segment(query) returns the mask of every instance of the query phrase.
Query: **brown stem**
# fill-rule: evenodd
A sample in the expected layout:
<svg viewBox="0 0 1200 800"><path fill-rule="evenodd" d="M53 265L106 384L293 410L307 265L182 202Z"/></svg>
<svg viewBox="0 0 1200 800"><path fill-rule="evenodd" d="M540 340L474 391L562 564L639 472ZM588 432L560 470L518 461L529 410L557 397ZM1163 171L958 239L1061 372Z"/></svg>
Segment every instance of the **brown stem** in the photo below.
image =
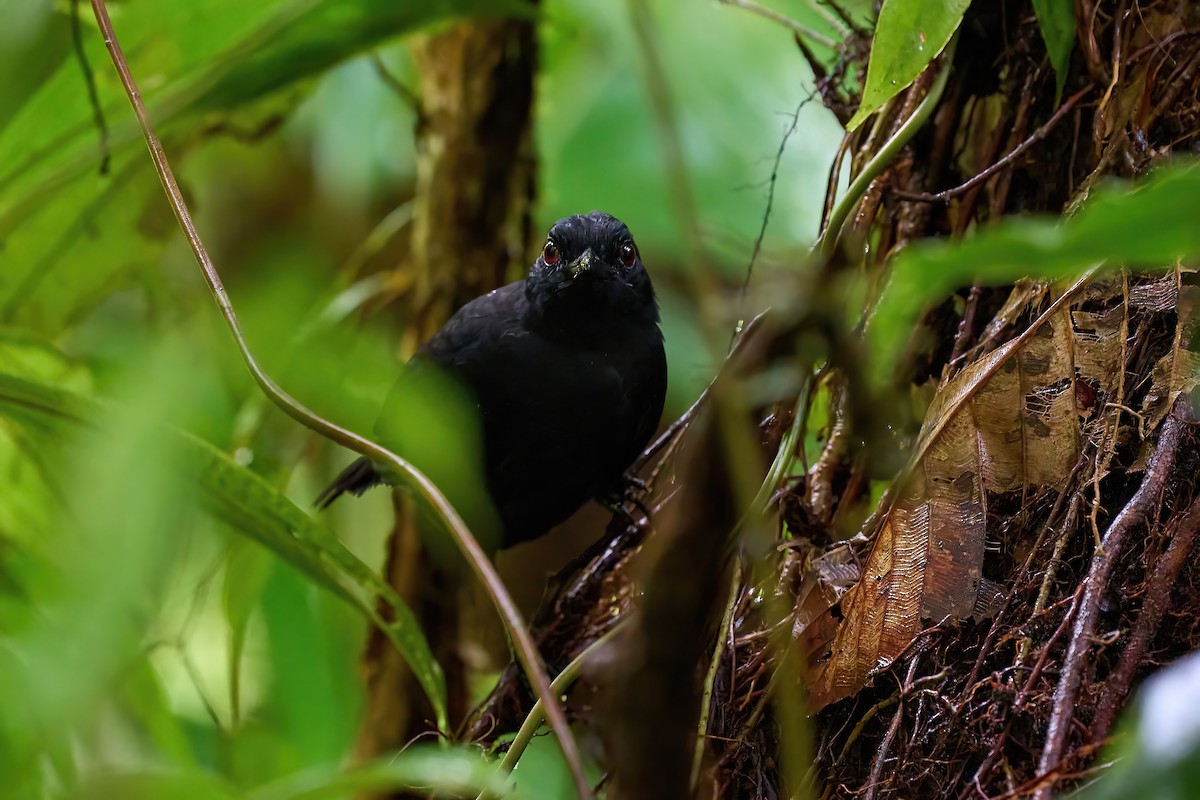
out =
<svg viewBox="0 0 1200 800"><path fill-rule="evenodd" d="M1107 588L1112 571L1133 528L1146 519L1158 500L1173 465L1184 427L1181 417L1186 413L1186 398L1181 397L1163 426L1157 448L1146 470L1142 484L1111 524L1093 558L1085 584L1086 590L1078 612L1059 682L1055 691L1051 716L1039 765L1039 773L1049 773L1057 767L1062 758L1071 724L1084 669L1088 661L1102 598ZM1053 786L1052 780L1038 789L1034 800L1048 800Z"/></svg>
<svg viewBox="0 0 1200 800"><path fill-rule="evenodd" d="M1167 551L1159 560L1152 575L1142 610L1115 672L1107 682L1099 703L1090 734L1090 742L1099 746L1106 738L1119 706L1127 694L1135 674L1168 606L1172 590L1193 549L1194 542L1200 526L1200 497L1198 497L1179 520Z"/></svg>
<svg viewBox="0 0 1200 800"><path fill-rule="evenodd" d="M905 199L933 202L944 202L967 191L986 180L1000 170L1010 165L1036 143L1045 138L1062 118L1069 111L1087 94L1092 90L1094 84L1090 83L1065 101L1051 118L1020 144L999 160L959 186L932 194L904 192L896 191L897 195Z"/></svg>
<svg viewBox="0 0 1200 800"><path fill-rule="evenodd" d="M1065 507L1076 479L1087 462L1086 458L1081 457L1064 483L1048 516L1026 558L1018 575L1025 576L1029 574L1035 559L1039 554L1047 536L1054 531L1057 522ZM1000 630L999 623L1004 617L1016 597L1021 580L1015 580L1000 609L994 616L990 627L967 679L963 686L962 696L964 700L975 684L982 669L986 657ZM1067 533L1068 526L1064 525L1063 536Z"/></svg>
<svg viewBox="0 0 1200 800"><path fill-rule="evenodd" d="M920 655L916 654L909 665L903 686L900 691L900 700L887 730L877 749L865 794L866 800L873 800L876 789L880 782L883 766L899 728L903 716L904 706L904 695L911 690Z"/></svg>
<svg viewBox="0 0 1200 800"><path fill-rule="evenodd" d="M1073 596L1071 605L1060 624L1042 649L1038 659L1014 701L1012 707L1014 712L1022 706L1036 682L1040 678L1048 659L1049 654L1059 639L1070 625L1078 608L1082 587L1081 583ZM1007 737L1016 719L1016 713L1010 713L1002 730L991 744L990 751L976 771L970 784L962 788L959 795L959 800L964 800L975 795L976 788L980 786L1003 753Z"/></svg>

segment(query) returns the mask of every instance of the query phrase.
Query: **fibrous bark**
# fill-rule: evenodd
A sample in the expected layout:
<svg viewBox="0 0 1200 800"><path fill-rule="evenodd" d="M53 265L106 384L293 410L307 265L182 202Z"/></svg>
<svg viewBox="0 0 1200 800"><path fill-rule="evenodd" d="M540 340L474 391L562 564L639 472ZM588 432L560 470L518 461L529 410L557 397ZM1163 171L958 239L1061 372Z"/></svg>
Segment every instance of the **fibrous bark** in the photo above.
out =
<svg viewBox="0 0 1200 800"><path fill-rule="evenodd" d="M419 73L417 149L418 157L410 254L397 268L395 284L403 288L411 318L401 355L406 358L444 323L455 309L520 273L529 244L535 167L532 145L532 109L537 59L535 25L529 18L462 22L445 31L419 38L411 47ZM386 576L414 609L447 676L450 725L459 725L466 716L465 676L459 648L459 580L429 558L408 504L397 498L397 523L388 542ZM430 728L431 710L423 705L422 694L401 656L378 631L371 634L363 661L368 700L356 750L362 760L396 751Z"/></svg>

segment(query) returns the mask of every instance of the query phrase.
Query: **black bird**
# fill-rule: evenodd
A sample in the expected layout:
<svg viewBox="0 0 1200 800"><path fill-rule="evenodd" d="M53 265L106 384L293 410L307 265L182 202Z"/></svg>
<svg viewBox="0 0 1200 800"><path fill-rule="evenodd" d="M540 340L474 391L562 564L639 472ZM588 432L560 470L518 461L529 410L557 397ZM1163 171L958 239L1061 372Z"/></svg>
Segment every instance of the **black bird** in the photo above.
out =
<svg viewBox="0 0 1200 800"><path fill-rule="evenodd" d="M474 528L498 520L498 545L502 548L540 537L590 499L610 501L627 487L625 472L653 435L663 410L667 373L657 302L651 282L627 225L608 214L595 211L556 221L527 278L501 287L466 304L419 350L388 397L376 429L380 442L426 471ZM346 491L357 494L385 481L373 463L361 458L341 473L316 501L322 509ZM448 386L466 390L461 399Z"/></svg>

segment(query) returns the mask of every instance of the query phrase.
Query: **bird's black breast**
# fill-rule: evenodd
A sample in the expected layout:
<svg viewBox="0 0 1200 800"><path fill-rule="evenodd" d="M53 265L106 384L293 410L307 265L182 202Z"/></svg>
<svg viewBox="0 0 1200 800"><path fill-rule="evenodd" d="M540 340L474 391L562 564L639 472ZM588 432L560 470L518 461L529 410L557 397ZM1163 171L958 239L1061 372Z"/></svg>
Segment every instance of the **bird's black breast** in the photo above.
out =
<svg viewBox="0 0 1200 800"><path fill-rule="evenodd" d="M480 416L484 479L503 526L503 546L538 537L570 515L587 500L611 491L654 432L663 408L666 386L666 366L661 334L654 320L619 319L569 332L531 321L523 280L498 289L467 304L422 348L415 361L435 364L464 385ZM378 430L387 445L388 410Z"/></svg>

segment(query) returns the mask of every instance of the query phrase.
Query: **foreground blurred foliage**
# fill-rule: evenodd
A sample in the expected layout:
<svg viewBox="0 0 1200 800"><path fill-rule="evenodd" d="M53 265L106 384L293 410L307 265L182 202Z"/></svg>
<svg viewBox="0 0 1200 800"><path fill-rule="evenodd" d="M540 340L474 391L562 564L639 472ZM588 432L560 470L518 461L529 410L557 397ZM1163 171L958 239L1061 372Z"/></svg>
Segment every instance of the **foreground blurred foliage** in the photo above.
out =
<svg viewBox="0 0 1200 800"><path fill-rule="evenodd" d="M362 699L356 666L368 622L391 591L377 575L390 513L383 492L332 514L350 550L304 510L333 465L343 461L272 409L253 387L220 325L166 206L86 2L77 5L80 40L104 119L97 125L72 33L76 3L16 0L2 4L0 132L0 671L5 675L0 720L0 792L6 797L234 797L345 796L370 785L481 785L475 757L422 752L356 777L338 778L354 735ZM380 74L371 54L403 82L413 82L406 49L395 37L463 13L531 12L515 3L277 0L253 6L228 2L109 5L121 40L260 360L312 408L358 430L368 431L394 375L402 315L359 317L360 308L385 304L396 290L370 274L397 256L393 242L412 183L412 110ZM660 274L688 272L677 259L675 222L660 209L667 190L633 56L628 21L619 6L556 1L543 9L545 44L541 139L544 220L597 206L638 219L639 237ZM797 61L785 34L711 8L675 30L666 44L679 59L676 88L693 98L698 137L688 147L724 268L735 274L757 232L777 138L807 91L786 77ZM687 305L664 276L676 409L691 401L713 369ZM814 235L818 202L793 179L775 201L784 214L768 239L777 254L801 247ZM811 106L808 118L825 131L792 147L782 169L797 176L825 169L838 128ZM568 792L555 749L539 741L517 776L540 797ZM402 609L391 631L437 704L441 675ZM742 85L731 68L749 57L776 80ZM609 166L590 156L611 151Z"/></svg>
<svg viewBox="0 0 1200 800"><path fill-rule="evenodd" d="M383 492L316 520L305 509L325 477L344 460L268 406L245 374L175 229L86 6L79 20L107 131L96 126L72 40L72 2L1 2L0 73L16 76L0 90L0 718L0 795L7 797L349 797L360 791L407 785L477 792L493 774L473 751L416 747L395 760L343 770L362 708L357 659L381 599L397 616L385 629L416 670L435 708L444 703L441 672L402 604L378 574L390 512ZM277 379L316 410L357 430L368 431L393 376L404 312L379 268L402 256L391 234L403 227L412 184L412 110L378 70L413 81L401 35L458 15L528 8L479 0L416 2L280 0L252 5L221 2L112 5L115 24L258 355ZM713 7L663 4L674 15L660 42L678 103L706 252L723 278L739 282L758 236L776 149L795 111L801 126L784 151L760 265L781 268L793 289L821 210L819 191L842 129L808 98L790 36L758 19ZM600 207L630 221L661 290L672 375L670 418L687 406L714 371L720 352L707 347L688 287L698 265L688 262L663 165L624 4L553 0L542 6L543 73L539 97L540 224L566 213ZM1183 165L1136 190L1100 194L1074 219L1008 223L960 244L914 247L900 259L869 330L873 376L888 372L921 310L972 281L1007 282L1023 274L1057 279L1102 262L1161 263L1200 253L1197 171ZM539 738L514 775L525 797L570 796L557 749ZM1159 797L1195 782L1193 761L1170 761ZM1151 761L1130 767L1139 784L1162 767ZM822 22L803 4L792 11L809 25ZM905 81L921 71L922 63L895 66ZM966 4L943 3L954 24Z"/></svg>

